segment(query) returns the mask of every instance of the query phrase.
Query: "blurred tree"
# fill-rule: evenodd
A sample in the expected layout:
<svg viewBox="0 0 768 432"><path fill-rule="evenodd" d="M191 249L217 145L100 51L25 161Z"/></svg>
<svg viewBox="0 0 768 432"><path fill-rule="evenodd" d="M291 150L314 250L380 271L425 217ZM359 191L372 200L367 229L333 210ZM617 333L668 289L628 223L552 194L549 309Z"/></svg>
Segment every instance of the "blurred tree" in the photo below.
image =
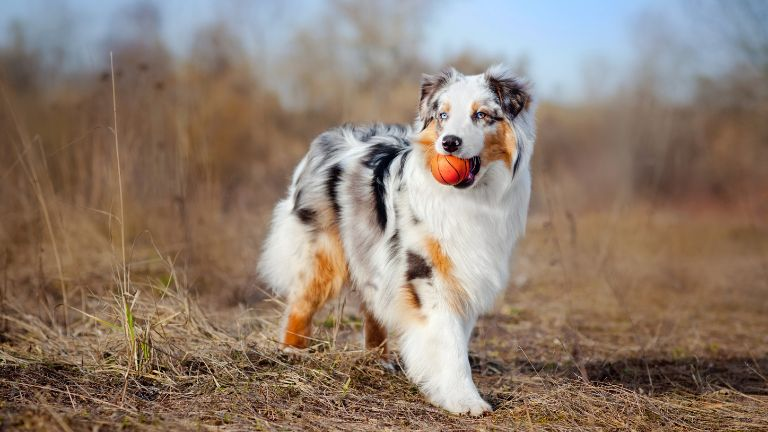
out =
<svg viewBox="0 0 768 432"><path fill-rule="evenodd" d="M9 42L6 46L0 47L0 78L9 86L21 93L29 93L36 92L39 86L42 71L42 59L40 51L30 46L22 23L18 21L12 21L8 28L8 38Z"/></svg>
<svg viewBox="0 0 768 432"><path fill-rule="evenodd" d="M170 71L172 61L171 54L162 37L162 17L156 5L147 1L140 1L135 3L130 3L112 17L114 23L111 27L105 43L107 50L113 52L119 67L136 67L141 71L149 74L155 85L166 78ZM124 83L131 78L147 80L137 75L129 75L126 79L120 80ZM133 81L128 84L133 86L139 83Z"/></svg>
<svg viewBox="0 0 768 432"><path fill-rule="evenodd" d="M728 45L734 49L736 54L739 58L764 74L768 74L768 2L761 0L718 0L706 13L710 14L710 22Z"/></svg>
<svg viewBox="0 0 768 432"><path fill-rule="evenodd" d="M382 119L392 121L402 121L410 117L415 108L403 112L402 106L415 107L417 97L416 84L421 73L432 68L428 67L419 48L422 28L430 2L410 0L396 8L391 7L391 2L380 0L364 2L337 0L329 3L328 9L310 25L298 31L294 39L293 50L289 51L283 61L284 67L293 82L294 99L328 124L357 119ZM410 101L404 105L406 94Z"/></svg>

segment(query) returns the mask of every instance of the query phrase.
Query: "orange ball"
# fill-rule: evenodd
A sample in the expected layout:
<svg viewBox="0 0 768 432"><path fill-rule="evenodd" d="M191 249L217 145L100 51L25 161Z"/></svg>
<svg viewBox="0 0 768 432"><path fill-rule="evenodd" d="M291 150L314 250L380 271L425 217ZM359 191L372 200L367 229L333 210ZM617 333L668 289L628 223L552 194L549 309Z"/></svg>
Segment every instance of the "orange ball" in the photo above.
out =
<svg viewBox="0 0 768 432"><path fill-rule="evenodd" d="M467 179L470 173L470 160L448 155L437 154L431 161L431 171L433 176L439 183L447 185L456 185Z"/></svg>

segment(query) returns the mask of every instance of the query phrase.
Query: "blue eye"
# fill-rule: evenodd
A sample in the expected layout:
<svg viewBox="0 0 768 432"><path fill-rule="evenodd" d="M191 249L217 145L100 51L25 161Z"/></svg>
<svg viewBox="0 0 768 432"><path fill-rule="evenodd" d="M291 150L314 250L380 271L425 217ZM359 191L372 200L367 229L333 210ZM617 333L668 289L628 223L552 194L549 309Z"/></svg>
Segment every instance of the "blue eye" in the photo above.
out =
<svg viewBox="0 0 768 432"><path fill-rule="evenodd" d="M487 115L483 112L479 112L479 111L474 114L474 117L479 120L485 118L486 116Z"/></svg>
<svg viewBox="0 0 768 432"><path fill-rule="evenodd" d="M446 112L442 112L438 114L439 119L444 120L448 118L448 114Z"/></svg>

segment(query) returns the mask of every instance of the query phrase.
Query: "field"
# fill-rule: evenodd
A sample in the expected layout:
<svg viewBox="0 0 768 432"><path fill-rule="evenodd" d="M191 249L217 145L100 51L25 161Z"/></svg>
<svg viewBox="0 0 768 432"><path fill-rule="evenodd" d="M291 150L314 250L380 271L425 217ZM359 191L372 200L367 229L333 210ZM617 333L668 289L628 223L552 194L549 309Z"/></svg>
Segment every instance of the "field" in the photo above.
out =
<svg viewBox="0 0 768 432"><path fill-rule="evenodd" d="M660 430L768 430L768 121L768 2L759 0L686 2L548 3L543 13L536 2L475 2L371 1L188 2L212 10L199 22L189 21L194 8L179 1L82 2L62 1L0 1L0 252L0 430ZM291 171L319 132L345 122L411 122L419 104L420 77L449 65L471 75L501 61L532 82L537 123L536 148L532 159L533 193L526 237L519 245L508 290L478 326L470 347L474 378L495 412L479 418L452 416L428 404L400 370L386 368L362 349L361 318L354 292L330 303L315 319L316 341L306 353L285 354L276 341L282 305L254 273L272 207L285 191ZM490 28L488 17L504 22L505 37L477 39L474 28ZM455 46L436 22L467 42ZM483 16L465 27L467 6ZM598 51L595 39L617 42ZM582 69L567 59L578 52Z"/></svg>
<svg viewBox="0 0 768 432"><path fill-rule="evenodd" d="M483 418L455 417L427 404L401 372L390 373L361 349L360 324L353 294L333 302L316 319L317 345L305 355L284 355L274 340L280 301L256 295L238 307L207 307L206 296L195 298L176 283L183 277L167 260L155 259L163 271L131 275L132 295L125 297L131 316L127 323L120 296L84 298L92 314L74 316L68 334L19 307L14 298L5 298L0 374L2 428L32 430L131 430L204 429L355 430L410 429L572 430L577 429L686 430L765 430L768 426L768 302L765 292L767 227L707 209L654 209L646 207L622 210L613 217L600 213L570 217L542 211L532 217L526 239L519 250L514 281L494 312L480 321L470 349L475 377L481 392L496 410Z"/></svg>

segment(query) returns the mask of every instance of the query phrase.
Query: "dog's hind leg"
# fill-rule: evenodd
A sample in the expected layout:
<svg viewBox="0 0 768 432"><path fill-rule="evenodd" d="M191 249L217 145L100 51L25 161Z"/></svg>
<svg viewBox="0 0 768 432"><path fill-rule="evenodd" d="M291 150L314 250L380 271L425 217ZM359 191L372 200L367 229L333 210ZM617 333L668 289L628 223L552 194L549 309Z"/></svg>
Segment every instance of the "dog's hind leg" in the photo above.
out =
<svg viewBox="0 0 768 432"><path fill-rule="evenodd" d="M311 324L313 316L325 303L329 299L337 295L347 279L347 267L342 245L338 233L335 229L318 233L311 247L309 263L300 273L298 285L289 295L282 341L286 347L306 348L311 342Z"/></svg>
<svg viewBox="0 0 768 432"><path fill-rule="evenodd" d="M330 298L338 294L347 278L347 266L342 244L336 225L321 226L308 224L308 220L314 214L295 210L291 199L279 202L275 210L271 230L265 242L265 246L259 264L259 271L272 290L287 299L287 306L280 337L285 346L303 348L309 345L311 334L311 320L315 313Z"/></svg>
<svg viewBox="0 0 768 432"><path fill-rule="evenodd" d="M361 306L361 310L364 317L364 325L365 347L369 350L379 350L382 358L386 358L388 354L387 339L387 334L386 330L382 325L368 309L364 304Z"/></svg>

